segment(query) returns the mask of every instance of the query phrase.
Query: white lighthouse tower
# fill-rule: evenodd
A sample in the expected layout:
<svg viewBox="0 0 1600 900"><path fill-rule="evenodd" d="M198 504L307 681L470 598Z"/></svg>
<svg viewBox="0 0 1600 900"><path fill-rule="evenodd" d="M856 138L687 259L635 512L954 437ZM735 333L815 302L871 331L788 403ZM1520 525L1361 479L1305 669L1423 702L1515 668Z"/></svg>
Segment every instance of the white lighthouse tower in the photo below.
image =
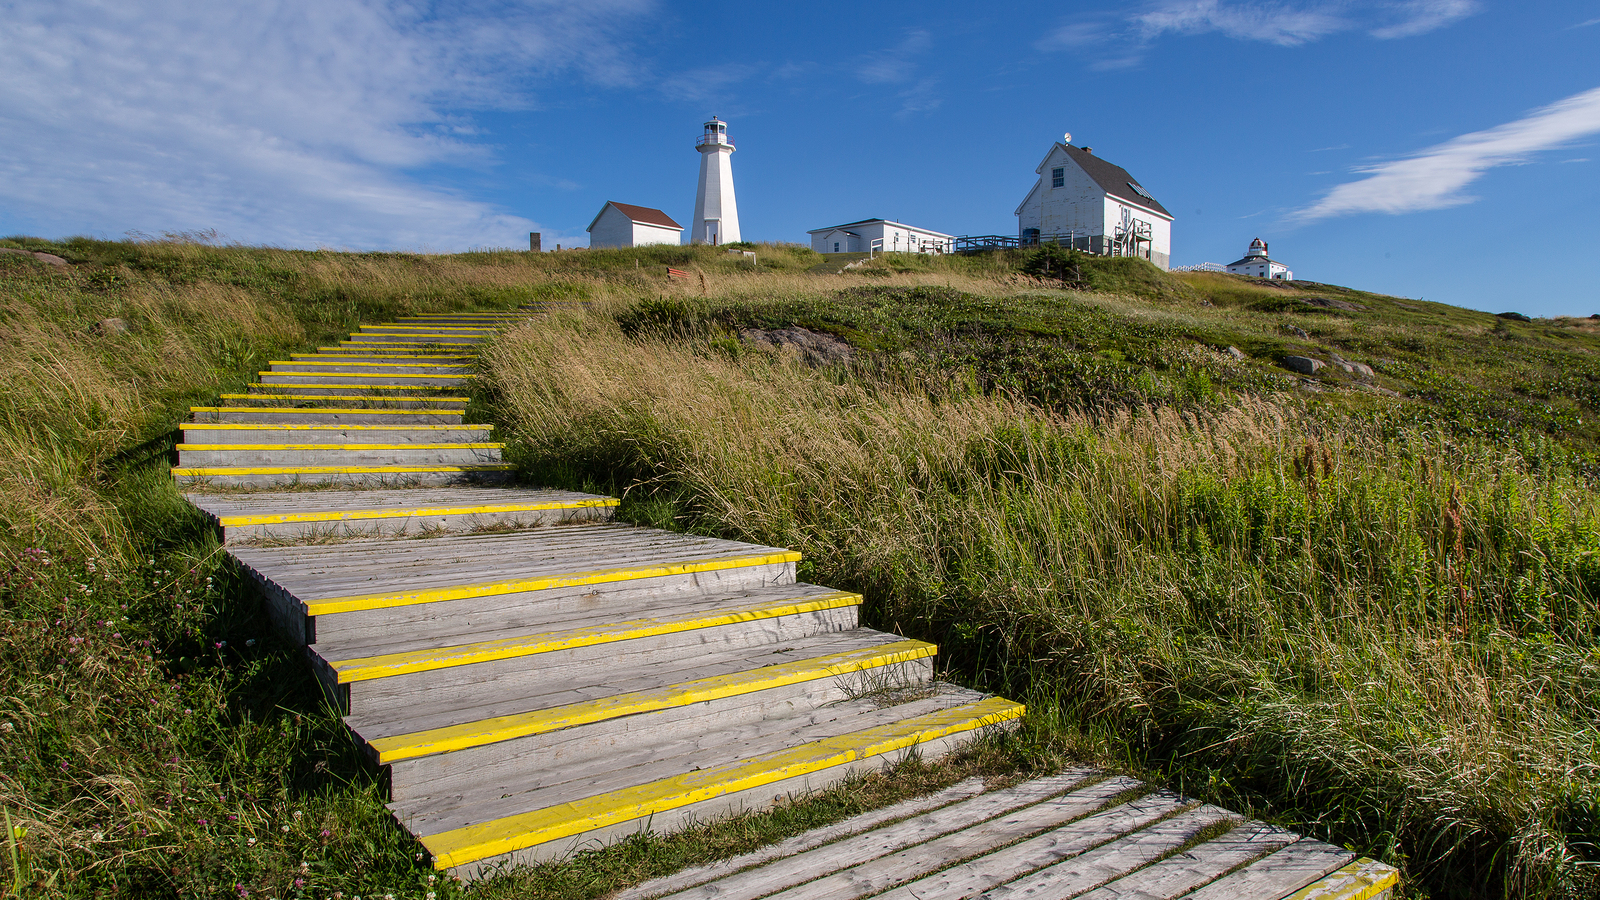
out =
<svg viewBox="0 0 1600 900"><path fill-rule="evenodd" d="M714 117L704 124L704 132L696 145L702 156L691 234L691 243L721 244L741 241L740 232L731 168L731 155L735 150L734 144L726 135L726 123Z"/></svg>

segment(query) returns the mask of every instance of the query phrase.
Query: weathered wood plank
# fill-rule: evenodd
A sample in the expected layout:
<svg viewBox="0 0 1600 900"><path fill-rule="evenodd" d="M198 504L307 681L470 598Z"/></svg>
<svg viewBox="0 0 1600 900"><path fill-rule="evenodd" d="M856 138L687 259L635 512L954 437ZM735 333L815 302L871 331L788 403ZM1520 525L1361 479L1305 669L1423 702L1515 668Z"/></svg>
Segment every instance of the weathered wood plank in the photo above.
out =
<svg viewBox="0 0 1600 900"><path fill-rule="evenodd" d="M846 837L872 830L880 826L982 794L986 790L982 779L970 778L940 791L867 812L833 824L809 831L761 849L647 881L618 892L610 900L646 900L697 886L737 872L801 853Z"/></svg>
<svg viewBox="0 0 1600 900"><path fill-rule="evenodd" d="M951 900L974 897L991 888L1085 852L1177 812L1187 804L1184 798L1158 791L1106 809L1057 829L986 855L973 858L882 894L879 900ZM957 861L953 856L945 863Z"/></svg>
<svg viewBox="0 0 1600 900"><path fill-rule="evenodd" d="M976 846L985 841L1010 840L1088 813L1117 793L1138 786L1130 779L1113 778L1073 790L1075 785L1092 776L1084 770L1050 778L1032 781L1008 790L979 797L877 830L672 896L672 900L750 900L783 891L808 891L787 896L839 896L833 892L851 890L850 879L837 873L887 865L903 866L910 848L916 848L922 857L941 854L952 845Z"/></svg>
<svg viewBox="0 0 1600 900"><path fill-rule="evenodd" d="M1194 888L1211 882L1230 870L1294 841L1295 835L1261 823L1247 823L1218 838L1165 858L1081 896L1080 900L1170 900Z"/></svg>
<svg viewBox="0 0 1600 900"><path fill-rule="evenodd" d="M1279 900L1353 861L1355 854L1319 841L1302 839L1269 855L1247 867L1215 881L1187 895L1185 900Z"/></svg>
<svg viewBox="0 0 1600 900"><path fill-rule="evenodd" d="M994 888L982 895L986 900L1064 900L1075 897L1143 866L1177 848L1208 826L1233 818L1227 811L1212 806L1204 806L1161 822L1065 861L1047 867L1032 874Z"/></svg>

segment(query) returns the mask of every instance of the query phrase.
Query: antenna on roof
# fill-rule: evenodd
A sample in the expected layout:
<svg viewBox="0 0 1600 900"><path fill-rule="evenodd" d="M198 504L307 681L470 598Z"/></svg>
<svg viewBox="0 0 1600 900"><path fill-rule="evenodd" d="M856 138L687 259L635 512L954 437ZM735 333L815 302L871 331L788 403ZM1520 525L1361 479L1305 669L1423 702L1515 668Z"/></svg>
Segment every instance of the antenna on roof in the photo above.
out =
<svg viewBox="0 0 1600 900"><path fill-rule="evenodd" d="M1072 136L1070 132L1066 132L1063 136L1063 143L1071 145L1070 144Z"/></svg>

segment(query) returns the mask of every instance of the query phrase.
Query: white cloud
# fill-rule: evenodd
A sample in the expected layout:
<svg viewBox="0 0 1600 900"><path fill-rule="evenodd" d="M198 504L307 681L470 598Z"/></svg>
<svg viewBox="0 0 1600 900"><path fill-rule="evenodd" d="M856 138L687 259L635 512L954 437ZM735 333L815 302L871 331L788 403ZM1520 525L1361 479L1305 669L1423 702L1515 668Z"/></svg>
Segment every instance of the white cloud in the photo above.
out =
<svg viewBox="0 0 1600 900"><path fill-rule="evenodd" d="M537 225L483 203L415 182L407 172L435 165L493 165L493 151L471 142L473 123L459 111L530 105L528 82L568 71L602 85L627 84L633 73L614 35L619 21L644 10L646 0L500 4L468 8L390 0L265 0L251 4L88 0L12 5L0 37L0 116L0 196L19 225L49 233L216 229L236 240L303 246L451 248L508 242Z"/></svg>
<svg viewBox="0 0 1600 900"><path fill-rule="evenodd" d="M1600 88L1595 88L1554 103L1521 119L1487 130L1463 135L1423 150L1411 157L1364 168L1367 177L1335 187L1315 203L1293 216L1304 221L1365 212L1402 213L1461 205L1474 199L1462 191L1491 168L1525 162L1535 153L1565 146L1580 138L1600 132Z"/></svg>
<svg viewBox="0 0 1600 900"><path fill-rule="evenodd" d="M1083 14L1061 23L1036 45L1043 50L1073 50L1088 54L1090 67L1101 71L1138 66L1152 45L1166 35L1191 36L1214 33L1238 40L1258 41L1285 47L1301 46L1336 34L1365 30L1372 37L1388 40L1432 32L1479 11L1480 0L1303 0L1295 3L1270 0L1152 0L1137 10L1118 16L1096 13Z"/></svg>

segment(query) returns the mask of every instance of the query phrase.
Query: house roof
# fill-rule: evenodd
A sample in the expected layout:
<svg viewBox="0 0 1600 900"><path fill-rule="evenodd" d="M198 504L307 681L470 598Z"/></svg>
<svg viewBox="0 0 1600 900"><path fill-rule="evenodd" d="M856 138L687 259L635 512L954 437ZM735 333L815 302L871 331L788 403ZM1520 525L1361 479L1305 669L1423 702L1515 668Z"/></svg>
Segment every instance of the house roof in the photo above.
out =
<svg viewBox="0 0 1600 900"><path fill-rule="evenodd" d="M874 218L811 230L806 233L811 234L817 234L839 229L846 229L857 226L881 223L916 232L937 237L950 238L954 236L901 222L894 222L881 218Z"/></svg>
<svg viewBox="0 0 1600 900"><path fill-rule="evenodd" d="M661 210L612 201L608 201L591 223L587 230L592 231L595 224L608 207L613 207L636 223L680 230L684 227L677 223Z"/></svg>
<svg viewBox="0 0 1600 900"><path fill-rule="evenodd" d="M1149 194L1142 196L1136 188L1143 189L1136 179L1123 168L1107 161L1082 148L1056 142L1055 147L1061 148L1071 160L1093 179L1101 189L1125 202L1157 212L1169 219L1174 218L1172 214ZM1049 161L1049 153L1036 170L1042 175L1044 167Z"/></svg>
<svg viewBox="0 0 1600 900"><path fill-rule="evenodd" d="M1248 256L1237 261L1227 264L1230 267L1259 264L1266 264L1289 268L1284 263L1261 256Z"/></svg>

